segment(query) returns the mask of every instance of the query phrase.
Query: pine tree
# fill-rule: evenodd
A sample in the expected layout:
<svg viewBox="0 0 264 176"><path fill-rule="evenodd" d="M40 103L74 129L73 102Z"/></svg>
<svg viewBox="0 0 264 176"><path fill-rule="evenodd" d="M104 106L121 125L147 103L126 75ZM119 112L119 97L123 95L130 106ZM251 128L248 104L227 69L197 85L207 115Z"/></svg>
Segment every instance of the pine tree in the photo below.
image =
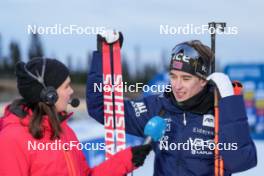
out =
<svg viewBox="0 0 264 176"><path fill-rule="evenodd" d="M10 64L12 69L16 68L15 67L15 64L19 61L21 60L21 56L19 46L17 42L13 41L10 43L9 50L10 48L10 54L11 64Z"/></svg>
<svg viewBox="0 0 264 176"><path fill-rule="evenodd" d="M35 57L43 57L44 53L43 52L42 44L40 38L40 36L36 33L37 34L32 34L31 37L31 41L29 50L28 54L29 60L30 60Z"/></svg>

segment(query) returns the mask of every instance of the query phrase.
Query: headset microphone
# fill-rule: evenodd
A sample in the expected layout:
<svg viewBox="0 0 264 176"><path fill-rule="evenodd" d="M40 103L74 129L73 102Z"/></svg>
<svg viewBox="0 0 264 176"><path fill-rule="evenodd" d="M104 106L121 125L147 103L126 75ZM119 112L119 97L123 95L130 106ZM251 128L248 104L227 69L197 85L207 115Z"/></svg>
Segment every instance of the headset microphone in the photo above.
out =
<svg viewBox="0 0 264 176"><path fill-rule="evenodd" d="M76 98L71 99L68 103L71 105L71 106L75 108L79 106L80 102L80 100Z"/></svg>

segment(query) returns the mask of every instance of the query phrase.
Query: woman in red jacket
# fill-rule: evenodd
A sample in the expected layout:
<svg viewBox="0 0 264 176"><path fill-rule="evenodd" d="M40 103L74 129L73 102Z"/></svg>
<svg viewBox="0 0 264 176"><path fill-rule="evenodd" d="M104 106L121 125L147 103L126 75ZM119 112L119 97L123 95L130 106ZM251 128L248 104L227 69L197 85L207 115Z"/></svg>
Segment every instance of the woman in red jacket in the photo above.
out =
<svg viewBox="0 0 264 176"><path fill-rule="evenodd" d="M139 146L125 149L108 160L93 168L89 167L81 150L78 149L77 145L79 141L73 131L67 124L67 119L72 115L66 113L68 103L73 92L70 83L69 71L67 67L56 59L50 59L36 58L26 64L20 61L16 66L17 86L22 99L16 100L6 107L4 117L0 119L0 176L53 176L57 175L64 176L120 176L130 172L137 167L142 165L147 155L151 149L150 145Z"/></svg>

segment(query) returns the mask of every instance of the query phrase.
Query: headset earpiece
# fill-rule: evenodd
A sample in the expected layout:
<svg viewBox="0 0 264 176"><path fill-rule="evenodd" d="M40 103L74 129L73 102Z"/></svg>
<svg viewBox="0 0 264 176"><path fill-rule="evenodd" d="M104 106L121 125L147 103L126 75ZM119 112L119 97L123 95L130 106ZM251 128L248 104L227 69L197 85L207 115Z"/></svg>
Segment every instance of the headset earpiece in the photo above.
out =
<svg viewBox="0 0 264 176"><path fill-rule="evenodd" d="M58 99L58 95L55 88L50 86L45 88L44 88L41 90L40 97L42 101L43 102L44 102L50 105L54 105Z"/></svg>

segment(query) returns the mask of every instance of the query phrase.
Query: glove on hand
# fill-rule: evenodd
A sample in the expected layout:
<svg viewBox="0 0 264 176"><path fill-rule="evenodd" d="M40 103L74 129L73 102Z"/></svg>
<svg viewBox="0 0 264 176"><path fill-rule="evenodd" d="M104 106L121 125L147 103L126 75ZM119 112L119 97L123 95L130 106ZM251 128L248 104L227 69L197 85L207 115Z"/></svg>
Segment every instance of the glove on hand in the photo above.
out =
<svg viewBox="0 0 264 176"><path fill-rule="evenodd" d="M216 73L213 73L207 77L208 82L210 80L212 80L214 82L217 87L222 98L229 96L235 95L234 94L234 92L232 84L229 78L226 74L218 72L214 72Z"/></svg>
<svg viewBox="0 0 264 176"><path fill-rule="evenodd" d="M108 44L109 44L113 43L119 39L119 32L115 30L109 29L105 30L101 35L105 40Z"/></svg>
<svg viewBox="0 0 264 176"><path fill-rule="evenodd" d="M143 165L147 155L150 153L151 149L152 149L151 144L147 144L145 145L141 145L133 147L132 148L132 161L135 167L138 167Z"/></svg>

